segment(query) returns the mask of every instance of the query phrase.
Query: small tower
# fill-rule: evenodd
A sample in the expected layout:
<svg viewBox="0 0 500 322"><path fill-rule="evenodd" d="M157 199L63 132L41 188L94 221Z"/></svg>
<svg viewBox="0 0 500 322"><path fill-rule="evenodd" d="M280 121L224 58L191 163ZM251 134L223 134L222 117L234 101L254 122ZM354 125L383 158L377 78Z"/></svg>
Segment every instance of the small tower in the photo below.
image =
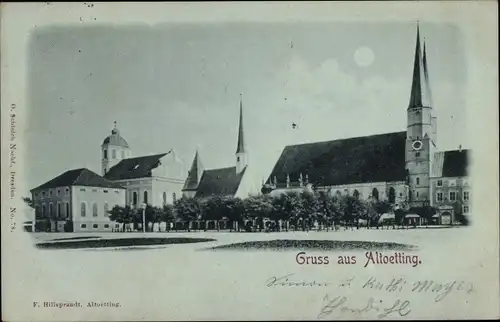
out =
<svg viewBox="0 0 500 322"><path fill-rule="evenodd" d="M197 150L190 169L186 180L184 186L182 190L183 196L190 198L195 197L196 193L199 183L203 174L204 170L198 150Z"/></svg>
<svg viewBox="0 0 500 322"><path fill-rule="evenodd" d="M410 98L407 113L406 163L406 168L408 175L408 179L410 202L411 205L417 206L421 205L423 201L430 199L430 186L431 162L435 145L434 138L435 119L432 115L432 104L427 66L427 59L426 55L422 53L420 38L419 26L417 24L417 35Z"/></svg>
<svg viewBox="0 0 500 322"><path fill-rule="evenodd" d="M131 157L131 151L129 146L127 142L120 134L115 121L114 123L114 127L111 132L111 135L105 138L101 146L101 156L102 176L106 175L108 171L122 160Z"/></svg>
<svg viewBox="0 0 500 322"><path fill-rule="evenodd" d="M235 152L236 160L236 172L239 173L245 169L247 165L248 161L248 155L246 147L244 140L243 117L242 100L242 96L240 93L240 107L239 126L237 146L236 153Z"/></svg>

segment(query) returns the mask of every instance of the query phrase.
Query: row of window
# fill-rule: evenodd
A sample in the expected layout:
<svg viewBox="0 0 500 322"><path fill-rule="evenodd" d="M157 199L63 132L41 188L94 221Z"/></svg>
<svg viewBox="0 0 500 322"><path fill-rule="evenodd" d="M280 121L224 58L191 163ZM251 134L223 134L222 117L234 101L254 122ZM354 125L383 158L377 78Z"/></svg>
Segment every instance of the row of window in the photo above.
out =
<svg viewBox="0 0 500 322"><path fill-rule="evenodd" d="M450 191L449 194L449 201L456 201L458 196L458 193L455 191ZM470 192L468 191L464 191L463 194L463 199L464 201L468 201L470 198ZM444 196L442 192L437 192L436 195L436 199L438 202L443 201L443 196Z"/></svg>
<svg viewBox="0 0 500 322"><path fill-rule="evenodd" d="M390 187L388 192L388 196L389 202L395 203L396 193L394 187ZM379 199L379 192L377 188L373 188L371 193L370 196L371 197L377 200ZM362 194L356 189L354 189L352 195L357 198L361 198ZM334 194L338 197L342 195L342 192L338 189ZM344 189L344 195L348 195L349 193L349 189ZM400 193L400 196L402 196L402 193Z"/></svg>
<svg viewBox="0 0 500 322"><path fill-rule="evenodd" d="M43 191L35 193L36 197L40 196L43 198L47 197L52 197L54 193L55 192L58 197L62 195L62 191L61 187L56 189L50 189L46 191ZM70 194L70 189L71 188L68 187L64 188L65 196L69 196ZM99 189L96 188L92 188L92 192L99 192ZM104 193L108 193L108 189L103 189L102 192ZM86 188L80 188L80 191L86 191ZM121 192L118 190L114 190L115 194Z"/></svg>
<svg viewBox="0 0 500 322"><path fill-rule="evenodd" d="M136 192L131 192L131 195L132 203L135 207L138 203L138 193ZM147 204L148 202L148 191L144 191L143 194L143 203ZM165 192L163 192L162 197L163 205L166 205L168 200L167 199L167 193ZM174 192L172 195L172 199L175 203L176 198L176 194Z"/></svg>
<svg viewBox="0 0 500 322"><path fill-rule="evenodd" d="M70 209L70 205L69 202L65 202L67 203L57 203L57 207L54 209L53 204L54 203L49 203L48 206L48 210L46 204L38 205L35 206L35 212L37 216L42 216L42 218L46 218L48 214L52 219L56 214L56 218L70 218L71 213ZM53 211L56 210L56 213L55 215ZM63 212L64 209L64 214Z"/></svg>
<svg viewBox="0 0 500 322"><path fill-rule="evenodd" d="M98 217L99 213L97 203L94 202L92 205L92 213L93 217ZM86 217L87 208L87 204L85 202L81 202L81 217ZM103 210L104 216L109 216L109 208L108 203L104 203Z"/></svg>
<svg viewBox="0 0 500 322"><path fill-rule="evenodd" d="M447 182L449 186L455 186L457 183L455 179L451 179L447 181ZM439 187L443 187L444 180L440 179L436 181L436 186ZM462 185L467 185L467 181L464 179L462 183L464 184Z"/></svg>
<svg viewBox="0 0 500 322"><path fill-rule="evenodd" d="M87 228L87 224L81 224L80 227L83 228ZM99 225L97 224L93 224L92 227L95 228L99 228ZM104 228L108 228L111 226L108 224L104 224ZM115 228L119 228L120 225L119 224L115 224Z"/></svg>
<svg viewBox="0 0 500 322"><path fill-rule="evenodd" d="M103 151L103 159L108 159L108 151L109 150L105 149ZM116 151L117 150L113 149L111 151L111 157L112 159L116 159ZM121 152L121 159L124 159L125 157L125 152L123 149Z"/></svg>
<svg viewBox="0 0 500 322"><path fill-rule="evenodd" d="M47 191L43 191L35 193L36 198L37 197L40 196L43 198L47 196L52 197L53 195L54 190L50 189ZM61 188L57 188L55 191L57 196L61 196L62 191ZM65 196L69 196L70 192L70 191L69 187L66 187L65 190Z"/></svg>
<svg viewBox="0 0 500 322"><path fill-rule="evenodd" d="M96 188L92 188L92 192L99 192L99 189ZM80 191L84 192L85 190L86 192L86 188L80 188ZM103 193L108 193L108 189L103 189ZM114 190L114 192L118 194L121 191L119 190Z"/></svg>

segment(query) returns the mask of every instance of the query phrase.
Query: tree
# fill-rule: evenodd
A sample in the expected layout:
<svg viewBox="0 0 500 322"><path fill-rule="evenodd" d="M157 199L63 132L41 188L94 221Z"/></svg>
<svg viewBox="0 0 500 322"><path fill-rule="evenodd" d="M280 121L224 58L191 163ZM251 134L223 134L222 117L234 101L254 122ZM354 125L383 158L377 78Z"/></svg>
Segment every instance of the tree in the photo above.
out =
<svg viewBox="0 0 500 322"><path fill-rule="evenodd" d="M32 199L28 197L22 197L22 199L30 208L35 209L35 207L34 203Z"/></svg>
<svg viewBox="0 0 500 322"><path fill-rule="evenodd" d="M336 204L334 198L330 196L325 191L321 191L316 194L317 202L317 210L322 222L326 227L327 231L332 224L335 217L335 213L338 211L335 208Z"/></svg>
<svg viewBox="0 0 500 322"><path fill-rule="evenodd" d="M133 209L129 206L124 207L116 205L109 212L109 219L116 222L124 224L123 225L123 231L125 231L125 225L127 225L133 222L134 221L135 213Z"/></svg>
<svg viewBox="0 0 500 322"><path fill-rule="evenodd" d="M224 197L223 200L223 210L230 222L230 230L232 230L234 221L236 222L238 227L238 231L240 231L240 227L243 222L243 218L245 211L243 202L240 198L230 197Z"/></svg>
<svg viewBox="0 0 500 322"><path fill-rule="evenodd" d="M174 201L174 207L177 218L186 223L185 229L190 231L190 225L191 221L201 218L202 211L201 210L201 206L198 200L194 198L189 198L183 197Z"/></svg>
<svg viewBox="0 0 500 322"><path fill-rule="evenodd" d="M258 223L260 232L262 230L264 218L270 218L275 210L273 204L275 198L271 197L267 195L261 195L257 196L251 196L242 201L245 209L245 215L252 220L256 219Z"/></svg>
<svg viewBox="0 0 500 322"><path fill-rule="evenodd" d="M172 205L164 205L161 214L161 221L167 222L166 223L166 228L169 232L170 228L170 223L174 222L175 221L174 206Z"/></svg>

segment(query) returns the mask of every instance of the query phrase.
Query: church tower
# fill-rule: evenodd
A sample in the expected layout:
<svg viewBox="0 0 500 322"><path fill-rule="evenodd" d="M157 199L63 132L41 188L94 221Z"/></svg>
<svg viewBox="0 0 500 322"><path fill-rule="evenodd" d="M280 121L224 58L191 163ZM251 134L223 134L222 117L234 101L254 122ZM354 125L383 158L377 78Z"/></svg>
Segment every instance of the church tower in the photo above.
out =
<svg viewBox="0 0 500 322"><path fill-rule="evenodd" d="M108 171L122 160L131 157L131 151L129 146L126 140L121 136L119 131L116 126L116 120L114 123L114 127L111 132L111 135L105 138L101 146L101 156L102 176L106 175Z"/></svg>
<svg viewBox="0 0 500 322"><path fill-rule="evenodd" d="M248 156L246 146L244 141L243 118L242 100L242 96L240 93L240 109L239 124L238 139L236 153L235 152L236 160L236 172L239 173L244 170L247 165L248 161Z"/></svg>
<svg viewBox="0 0 500 322"><path fill-rule="evenodd" d="M409 105L407 111L406 165L406 169L408 174L409 194L410 205L415 206L420 206L431 200L430 191L430 177L432 165L431 162L436 147L435 143L436 135L436 120L432 115L432 102L427 65L427 59L425 51L425 46L422 54L420 39L419 27L417 25L417 33L412 82Z"/></svg>

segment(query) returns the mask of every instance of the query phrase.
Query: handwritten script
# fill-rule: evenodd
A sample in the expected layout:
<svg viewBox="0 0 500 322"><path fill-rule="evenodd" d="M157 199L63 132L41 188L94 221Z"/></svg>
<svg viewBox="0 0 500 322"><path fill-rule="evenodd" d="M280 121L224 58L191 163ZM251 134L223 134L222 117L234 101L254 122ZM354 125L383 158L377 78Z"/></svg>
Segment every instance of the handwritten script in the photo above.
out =
<svg viewBox="0 0 500 322"><path fill-rule="evenodd" d="M340 282L309 280L301 279L291 273L280 276L272 276L265 281L265 286L272 289L295 288L315 288L327 290L322 302L320 311L317 316L320 320L335 312L353 315L374 314L381 319L388 317L405 317L412 312L410 300L404 298L414 294L423 294L425 298L437 303L441 302L452 293L470 294L475 291L474 286L471 282L454 280L440 281L431 279L411 280L405 277L391 277L387 279L381 279L371 276L366 279L351 277L345 279ZM358 294L365 293L376 294L361 304L358 297L350 299L342 292L348 289ZM394 294L388 300L386 294Z"/></svg>

